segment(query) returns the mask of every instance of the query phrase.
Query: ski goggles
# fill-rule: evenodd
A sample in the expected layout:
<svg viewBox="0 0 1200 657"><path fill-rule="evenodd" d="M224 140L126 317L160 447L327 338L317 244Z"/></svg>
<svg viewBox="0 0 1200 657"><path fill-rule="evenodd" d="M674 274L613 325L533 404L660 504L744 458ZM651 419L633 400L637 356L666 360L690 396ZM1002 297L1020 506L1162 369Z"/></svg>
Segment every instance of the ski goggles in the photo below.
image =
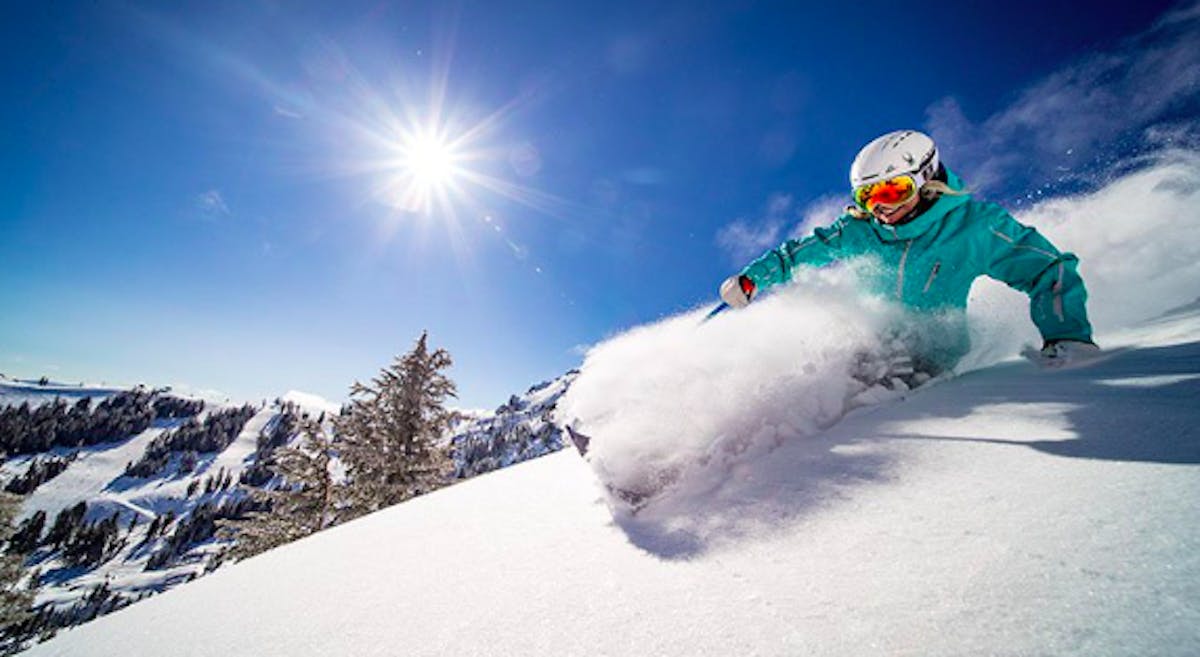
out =
<svg viewBox="0 0 1200 657"><path fill-rule="evenodd" d="M853 197L856 205L867 212L872 212L877 205L893 206L900 205L909 201L916 195L919 187L918 180L911 174L906 174L876 182L864 184L853 190Z"/></svg>

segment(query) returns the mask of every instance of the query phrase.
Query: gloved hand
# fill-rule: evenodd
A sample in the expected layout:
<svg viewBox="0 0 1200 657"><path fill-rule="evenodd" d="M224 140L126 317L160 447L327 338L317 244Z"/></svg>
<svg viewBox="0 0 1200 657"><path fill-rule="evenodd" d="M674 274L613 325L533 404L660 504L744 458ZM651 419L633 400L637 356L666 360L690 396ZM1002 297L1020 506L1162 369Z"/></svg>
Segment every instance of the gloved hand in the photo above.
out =
<svg viewBox="0 0 1200 657"><path fill-rule="evenodd" d="M1100 354L1100 348L1090 341L1065 340L1047 340L1040 352L1039 358L1043 366L1050 367L1059 367L1093 358Z"/></svg>
<svg viewBox="0 0 1200 657"><path fill-rule="evenodd" d="M751 279L743 275L729 277L720 285L720 296L724 302L733 308L741 308L746 306L752 301L756 294L756 286Z"/></svg>

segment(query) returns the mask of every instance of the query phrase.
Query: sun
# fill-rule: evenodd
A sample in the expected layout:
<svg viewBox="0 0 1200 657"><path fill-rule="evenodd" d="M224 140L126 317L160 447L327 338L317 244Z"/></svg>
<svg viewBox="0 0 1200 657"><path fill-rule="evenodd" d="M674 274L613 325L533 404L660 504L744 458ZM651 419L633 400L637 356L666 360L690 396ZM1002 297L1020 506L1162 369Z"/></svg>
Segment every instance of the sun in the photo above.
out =
<svg viewBox="0 0 1200 657"><path fill-rule="evenodd" d="M405 173L410 176L415 184L422 187L436 187L446 185L454 179L456 167L456 154L453 148L445 141L432 134L417 134L408 138L407 143L403 145Z"/></svg>
<svg viewBox="0 0 1200 657"><path fill-rule="evenodd" d="M436 72L424 102L420 100L422 89L397 82L386 90L362 78L354 88L352 113L330 110L320 113L331 118L345 155L334 164L336 174L370 179L369 200L391 210L378 224L382 245L404 230L417 229L422 235L430 228L445 228L457 245L464 241L468 227L495 213L498 205L509 207L514 203L553 217L572 217L581 208L531 185L541 159L532 143L501 134L506 121L539 96L524 94L492 109L467 101L449 102L446 72ZM532 158L539 163L533 170L519 164Z"/></svg>
<svg viewBox="0 0 1200 657"><path fill-rule="evenodd" d="M426 127L406 131L397 138L393 147L394 155L388 168L391 172L386 186L393 205L412 212L429 214L460 192L461 183L468 173L464 167L465 156L456 141L447 137L443 131Z"/></svg>

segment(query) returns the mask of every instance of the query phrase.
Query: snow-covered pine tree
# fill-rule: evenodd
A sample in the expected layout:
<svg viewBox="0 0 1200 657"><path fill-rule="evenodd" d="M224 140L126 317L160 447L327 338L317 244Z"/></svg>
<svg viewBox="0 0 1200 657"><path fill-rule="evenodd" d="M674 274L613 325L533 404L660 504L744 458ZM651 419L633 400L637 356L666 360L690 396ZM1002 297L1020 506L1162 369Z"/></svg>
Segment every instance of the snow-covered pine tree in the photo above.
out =
<svg viewBox="0 0 1200 657"><path fill-rule="evenodd" d="M452 460L441 440L456 415L444 406L447 398L456 396L456 386L443 372L453 364L450 354L443 349L428 350L427 333L423 333L411 351L399 357L368 385L356 382L351 390L351 401L347 411L334 420L342 447L340 454L347 467L349 510L355 515L366 514L444 486L453 470Z"/></svg>
<svg viewBox="0 0 1200 657"><path fill-rule="evenodd" d="M8 628L14 624L20 622L28 617L33 597L32 591L20 584L24 576L23 562L24 554L6 554L0 557L0 628ZM0 543L8 541L14 533L13 520L19 512L21 498L7 493L0 493Z"/></svg>
<svg viewBox="0 0 1200 657"><path fill-rule="evenodd" d="M267 464L268 469L283 478L279 488L254 491L251 498L267 510L250 512L244 520L218 520L223 535L237 540L227 555L241 560L329 527L338 521L338 486L330 469L334 447L333 439L319 422L305 419L300 422L300 440L297 446L276 448Z"/></svg>

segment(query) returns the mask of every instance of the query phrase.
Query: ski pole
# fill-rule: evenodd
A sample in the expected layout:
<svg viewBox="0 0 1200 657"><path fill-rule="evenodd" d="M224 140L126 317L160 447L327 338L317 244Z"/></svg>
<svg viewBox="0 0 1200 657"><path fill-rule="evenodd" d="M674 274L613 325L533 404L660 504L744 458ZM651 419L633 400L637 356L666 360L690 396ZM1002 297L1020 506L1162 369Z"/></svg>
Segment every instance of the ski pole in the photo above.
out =
<svg viewBox="0 0 1200 657"><path fill-rule="evenodd" d="M729 305L725 302L721 302L721 303L712 309L705 317L700 323L703 324L722 312L728 309Z"/></svg>

